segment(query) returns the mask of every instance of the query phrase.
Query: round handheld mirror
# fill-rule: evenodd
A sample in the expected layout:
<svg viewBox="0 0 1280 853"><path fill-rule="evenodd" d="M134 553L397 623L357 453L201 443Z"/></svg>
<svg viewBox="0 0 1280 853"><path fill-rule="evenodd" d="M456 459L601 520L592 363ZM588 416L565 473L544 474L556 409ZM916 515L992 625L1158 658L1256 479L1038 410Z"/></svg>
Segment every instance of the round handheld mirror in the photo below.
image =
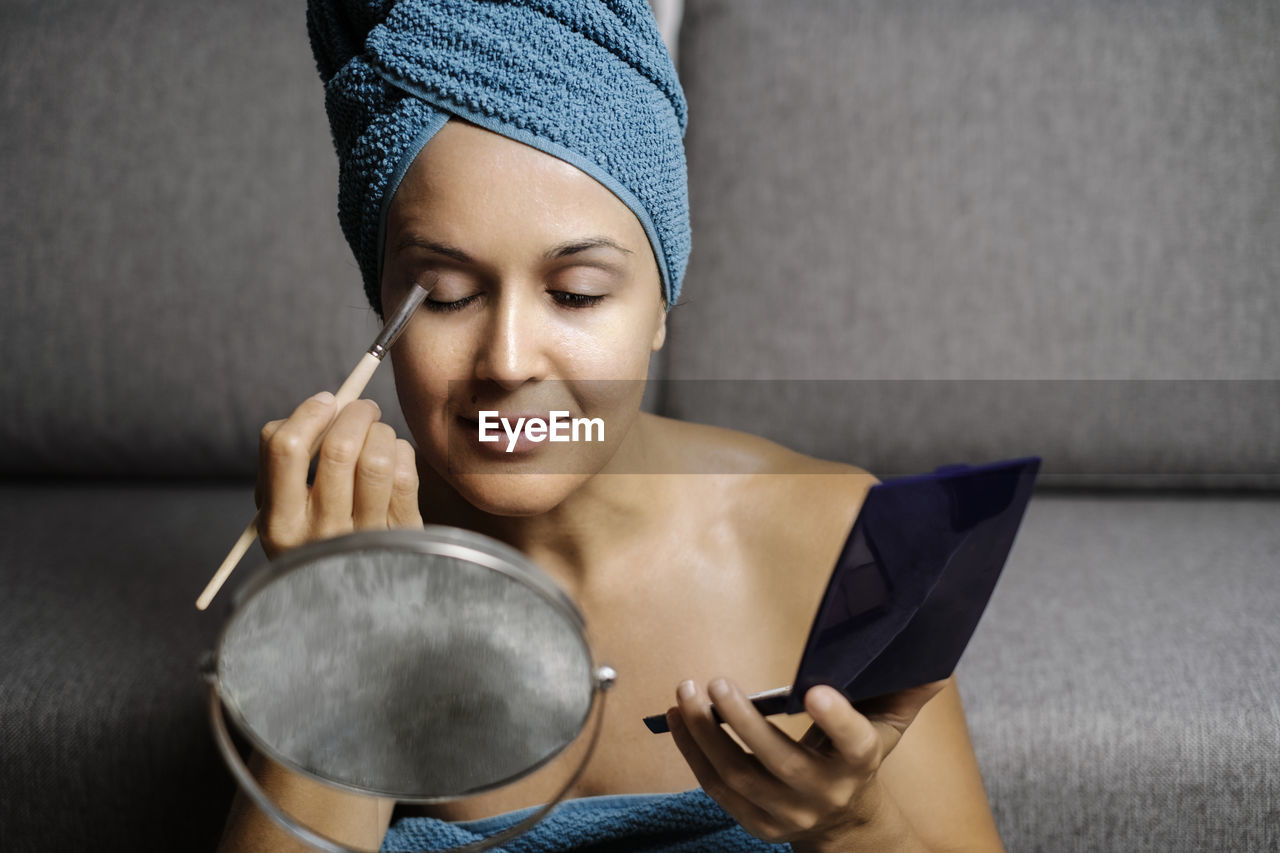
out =
<svg viewBox="0 0 1280 853"><path fill-rule="evenodd" d="M603 692L614 680L611 668L594 666L579 611L559 587L524 554L492 538L457 528L430 526L420 530L364 531L301 546L280 557L243 588L207 666L212 724L220 751L245 792L276 821L317 848L345 853L353 849L302 826L277 807L257 785L228 736L222 708L253 746L290 769L341 789L408 802L438 803L493 789L522 778L554 757L579 736L594 711L596 720L585 757L555 798L518 825L464 850L483 850L514 837L541 819L572 786L592 752L602 716Z"/></svg>

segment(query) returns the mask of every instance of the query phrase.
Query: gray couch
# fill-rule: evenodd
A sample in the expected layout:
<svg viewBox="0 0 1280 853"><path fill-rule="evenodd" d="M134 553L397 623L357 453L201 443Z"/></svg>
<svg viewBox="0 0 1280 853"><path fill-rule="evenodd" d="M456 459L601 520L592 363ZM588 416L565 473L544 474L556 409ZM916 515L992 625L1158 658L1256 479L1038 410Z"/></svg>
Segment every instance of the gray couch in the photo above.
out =
<svg viewBox="0 0 1280 853"><path fill-rule="evenodd" d="M687 136L695 242L683 303L673 311L654 406L672 416L733 425L886 475L1038 452L1045 476L959 677L991 803L1009 850L1280 850L1280 160L1280 6L1271 0L1080 0L1076 2L687 0L677 44L692 119ZM193 598L251 514L257 426L345 376L376 327L335 220L336 168L299 2L5 3L0 8L0 268L5 289L0 352L0 851L212 850L233 790L209 738L196 662L227 616L229 595L198 614ZM394 411L389 373L376 377L373 395Z"/></svg>

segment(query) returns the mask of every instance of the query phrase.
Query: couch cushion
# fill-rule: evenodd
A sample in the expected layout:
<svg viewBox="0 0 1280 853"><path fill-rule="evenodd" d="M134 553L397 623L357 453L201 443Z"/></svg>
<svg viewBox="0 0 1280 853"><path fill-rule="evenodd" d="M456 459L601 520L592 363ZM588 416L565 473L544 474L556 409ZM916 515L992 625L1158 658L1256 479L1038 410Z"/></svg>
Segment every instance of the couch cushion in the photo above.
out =
<svg viewBox="0 0 1280 853"><path fill-rule="evenodd" d="M1280 839L1280 636L1280 499L1075 497L1039 494L1033 499L1001 580L957 672L977 754L1001 833L1009 851L1253 851L1274 849Z"/></svg>
<svg viewBox="0 0 1280 853"><path fill-rule="evenodd" d="M1280 781L1273 770L1280 743L1280 629L1274 613L1280 590L1280 500L1038 496L1034 498L992 602L958 670L973 737L997 821L1009 850L1246 851L1268 849L1280 820ZM208 613L195 611L194 598L252 511L252 492L241 486L8 483L0 487L0 725L6 748L0 766L0 850L21 852L51 850L212 850L228 811L233 786L213 747L197 665L231 611L231 594L261 556L255 551Z"/></svg>
<svg viewBox="0 0 1280 853"><path fill-rule="evenodd" d="M1114 485L1142 485L1145 474L1187 474L1186 484L1223 472L1228 486L1264 466L1274 486L1278 457L1258 458L1257 449L1280 446L1274 413L1280 404L1280 349L1273 345L1280 308L1280 208L1274 202L1280 167L1280 102L1273 93L1280 74L1280 9L1268 2L1154 3L1099 0L1062 4L985 0L901 3L890 0L796 0L782 11L768 0L687 0L681 34L681 73L690 104L688 147L694 244L684 297L672 314L668 376L684 379L973 380L1271 380L1260 395L1224 386L1209 393L1155 385L1110 413L1105 429L1063 431L1059 414L1098 402L1092 392L1030 384L1000 391L1039 418L1030 423L1049 475L1088 473L1088 464L1137 443L1178 448L1135 461L1136 471L1105 471ZM824 422L831 437L857 430L864 440L840 456L870 466L916 471L955 453L956 424L935 408L878 416L874 406L919 395L907 388L860 403L864 388L827 389L848 402L834 417L821 398L781 407L762 387L742 427L783 430L783 420ZM722 413L696 386L675 386L666 398L670 414L703 421ZM1241 443L1151 413L1200 394L1195 420L1219 418ZM1007 455L1007 432L961 436L981 459ZM913 433L912 455L886 453Z"/></svg>
<svg viewBox="0 0 1280 853"><path fill-rule="evenodd" d="M207 716L207 691L198 671L202 653L212 649L231 606L227 591L203 614L193 607L197 595L253 512L252 489L242 486L28 482L0 483L0 720L4 758L0 762L0 849L20 853L60 850L212 851L228 813L233 784L214 747ZM255 547L239 571L245 575L263 555Z"/></svg>

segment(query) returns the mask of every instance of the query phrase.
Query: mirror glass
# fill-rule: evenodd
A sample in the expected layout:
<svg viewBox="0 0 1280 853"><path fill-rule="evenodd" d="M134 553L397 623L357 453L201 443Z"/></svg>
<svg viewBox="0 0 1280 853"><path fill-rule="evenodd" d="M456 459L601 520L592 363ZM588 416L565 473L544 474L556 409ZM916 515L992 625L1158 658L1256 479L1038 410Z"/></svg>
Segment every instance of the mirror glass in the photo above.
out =
<svg viewBox="0 0 1280 853"><path fill-rule="evenodd" d="M340 787L413 803L452 799L503 785L541 766L576 738L585 724L593 699L592 661L578 610L550 578L521 553L488 537L455 528L431 527L415 531L364 531L290 550L245 587L220 639L215 662L216 684L229 716L254 745L284 765Z"/></svg>

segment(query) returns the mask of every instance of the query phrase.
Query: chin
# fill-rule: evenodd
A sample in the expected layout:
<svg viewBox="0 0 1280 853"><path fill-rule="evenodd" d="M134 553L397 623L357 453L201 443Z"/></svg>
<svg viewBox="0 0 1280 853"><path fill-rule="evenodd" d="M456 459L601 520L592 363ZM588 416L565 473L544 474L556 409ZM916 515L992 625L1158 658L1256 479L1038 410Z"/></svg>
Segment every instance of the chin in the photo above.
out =
<svg viewBox="0 0 1280 853"><path fill-rule="evenodd" d="M549 512L558 506L588 479L589 475L573 474L520 473L454 473L448 480L461 497L477 509L488 514L507 517L524 517L540 515Z"/></svg>

